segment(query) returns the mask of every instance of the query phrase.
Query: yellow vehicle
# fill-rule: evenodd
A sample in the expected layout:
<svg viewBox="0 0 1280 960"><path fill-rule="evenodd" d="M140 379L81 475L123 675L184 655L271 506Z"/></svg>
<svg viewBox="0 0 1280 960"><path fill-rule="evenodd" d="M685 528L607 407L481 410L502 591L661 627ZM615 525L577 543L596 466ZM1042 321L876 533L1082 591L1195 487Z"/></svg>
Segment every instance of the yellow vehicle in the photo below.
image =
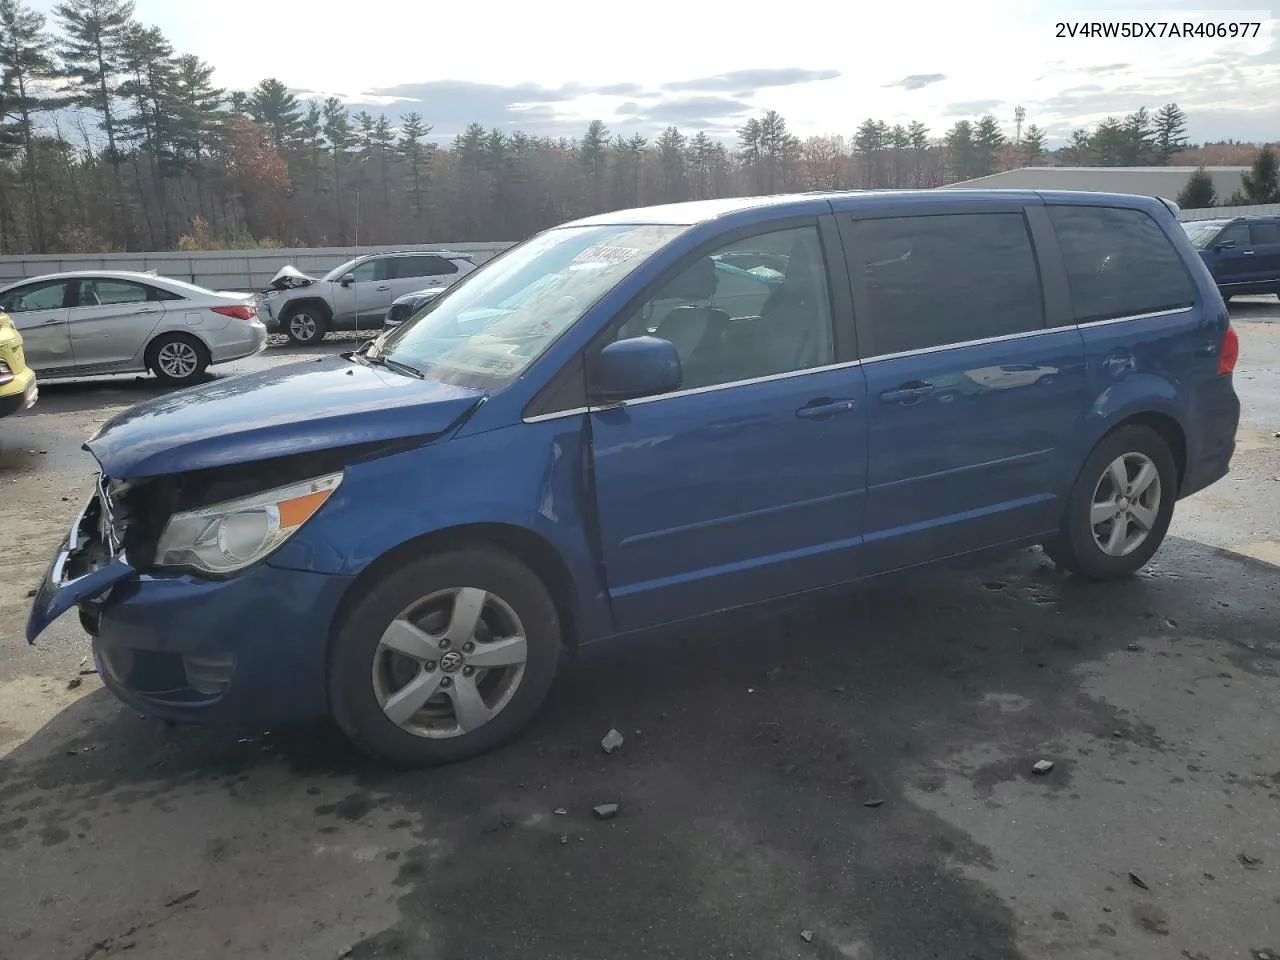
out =
<svg viewBox="0 0 1280 960"><path fill-rule="evenodd" d="M0 418L27 409L35 403L38 395L35 373L25 363L22 337L7 314L0 312Z"/></svg>

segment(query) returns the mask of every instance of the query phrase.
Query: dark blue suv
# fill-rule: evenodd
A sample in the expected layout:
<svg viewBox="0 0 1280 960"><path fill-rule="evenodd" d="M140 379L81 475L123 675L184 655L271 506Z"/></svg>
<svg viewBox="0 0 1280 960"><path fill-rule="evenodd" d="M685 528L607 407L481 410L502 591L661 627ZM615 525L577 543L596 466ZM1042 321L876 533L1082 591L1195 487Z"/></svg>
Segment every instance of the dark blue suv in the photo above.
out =
<svg viewBox="0 0 1280 960"><path fill-rule="evenodd" d="M330 714L358 745L406 765L452 761L492 747L522 729L546 696L564 648L922 566L1042 543L1059 565L1093 580L1126 576L1145 564L1164 538L1176 502L1227 473L1240 410L1231 379L1238 344L1214 281L1166 205L1155 199L1091 194L947 190L741 198L608 213L540 233L487 264L402 326L352 353L278 367L155 398L111 419L86 443L102 474L36 595L28 637L77 604L105 684L139 711L180 720L274 720Z"/></svg>
<svg viewBox="0 0 1280 960"><path fill-rule="evenodd" d="M1280 216L1240 217L1230 219L1190 221L1182 225L1207 266L1224 298L1230 300L1233 295L1265 294L1280 294Z"/></svg>

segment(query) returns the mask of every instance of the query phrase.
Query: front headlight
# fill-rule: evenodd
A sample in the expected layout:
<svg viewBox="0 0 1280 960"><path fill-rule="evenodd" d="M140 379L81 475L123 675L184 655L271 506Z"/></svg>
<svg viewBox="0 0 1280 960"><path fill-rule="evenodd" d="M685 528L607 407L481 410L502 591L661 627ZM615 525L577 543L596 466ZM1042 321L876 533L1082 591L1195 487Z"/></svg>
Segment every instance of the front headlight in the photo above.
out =
<svg viewBox="0 0 1280 960"><path fill-rule="evenodd" d="M156 566L192 568L212 574L226 574L240 570L266 557L297 531L327 500L342 481L343 474L338 472L254 495L172 515L161 535L156 554Z"/></svg>

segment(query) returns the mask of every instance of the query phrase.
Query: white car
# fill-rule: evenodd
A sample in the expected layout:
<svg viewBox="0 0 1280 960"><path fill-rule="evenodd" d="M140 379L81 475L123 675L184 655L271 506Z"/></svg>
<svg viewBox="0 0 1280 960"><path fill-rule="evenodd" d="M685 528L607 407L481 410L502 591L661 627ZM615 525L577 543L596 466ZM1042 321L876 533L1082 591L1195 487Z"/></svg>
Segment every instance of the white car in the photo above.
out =
<svg viewBox="0 0 1280 960"><path fill-rule="evenodd" d="M362 256L338 266L321 278L310 277L291 266L284 267L275 276L258 302L262 318L268 329L285 333L293 343L316 344L330 330L379 330L393 301L403 295L425 289L443 289L475 270L471 255L445 251L375 254Z"/></svg>
<svg viewBox="0 0 1280 960"><path fill-rule="evenodd" d="M143 272L85 271L28 278L0 289L0 309L9 314L22 336L27 364L44 378L153 371L160 380L180 386L199 381L210 364L230 361L257 353L265 346L268 331L257 319L253 294L216 291Z"/></svg>

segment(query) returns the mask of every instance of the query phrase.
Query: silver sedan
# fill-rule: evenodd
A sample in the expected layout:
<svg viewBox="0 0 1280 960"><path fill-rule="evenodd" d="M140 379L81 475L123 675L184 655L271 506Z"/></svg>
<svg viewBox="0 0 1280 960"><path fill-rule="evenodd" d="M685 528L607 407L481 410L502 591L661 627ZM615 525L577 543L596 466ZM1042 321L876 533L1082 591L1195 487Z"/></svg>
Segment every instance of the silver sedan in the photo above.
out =
<svg viewBox="0 0 1280 960"><path fill-rule="evenodd" d="M146 273L107 271L87 271L33 277L0 289L0 309L9 314L22 335L26 362L43 378L153 371L159 379L179 386L199 381L210 364L226 362L257 353L265 346L267 332L257 317L253 294L213 291L191 284Z"/></svg>

